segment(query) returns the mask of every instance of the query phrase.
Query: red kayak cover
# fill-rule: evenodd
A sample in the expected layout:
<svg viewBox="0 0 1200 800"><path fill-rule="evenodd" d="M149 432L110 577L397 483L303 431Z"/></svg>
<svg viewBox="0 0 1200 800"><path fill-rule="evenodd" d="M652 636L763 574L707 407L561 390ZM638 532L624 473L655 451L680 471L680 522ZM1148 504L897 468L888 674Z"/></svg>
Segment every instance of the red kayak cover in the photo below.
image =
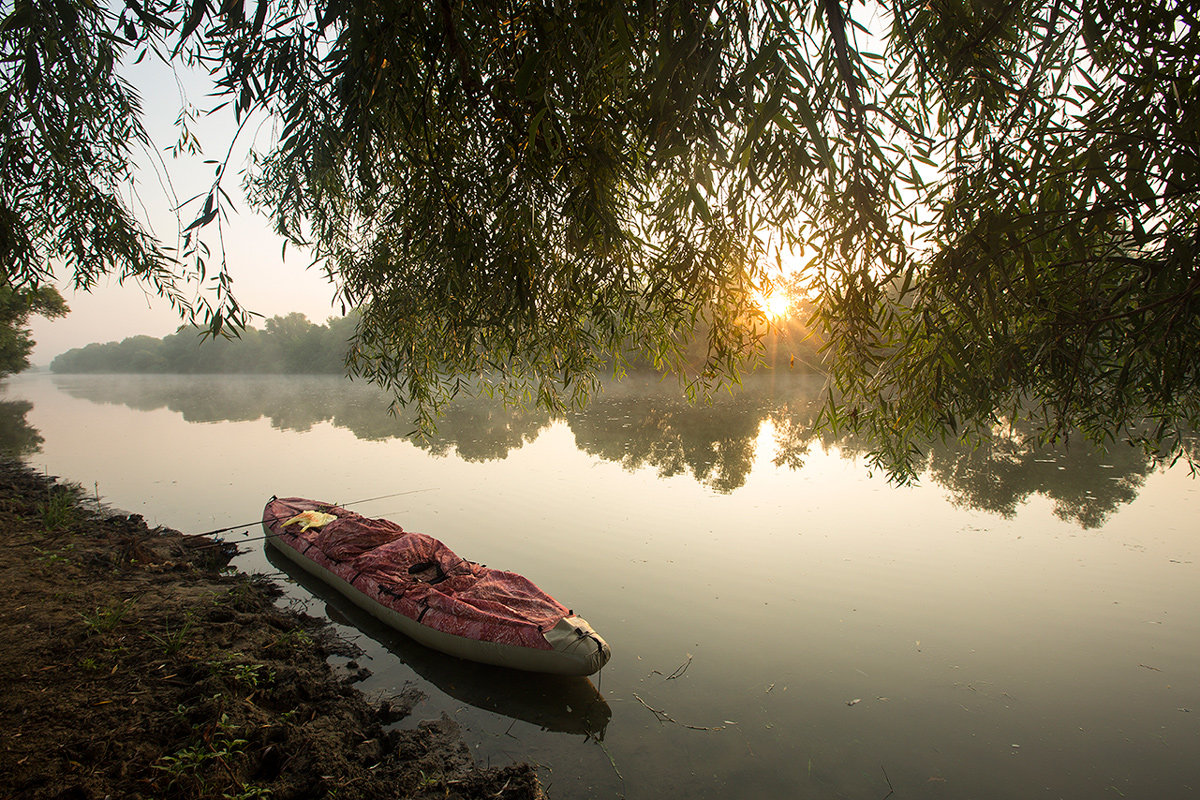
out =
<svg viewBox="0 0 1200 800"><path fill-rule="evenodd" d="M522 575L489 568L463 559L437 539L421 533L407 532L391 521L367 518L346 509L300 498L272 499L264 509L264 526L274 535L276 543L293 549L338 576L375 601L430 628L470 639L544 650L554 649L543 635L571 612ZM302 523L283 524L303 511L322 511L338 518L322 527L301 531Z"/></svg>

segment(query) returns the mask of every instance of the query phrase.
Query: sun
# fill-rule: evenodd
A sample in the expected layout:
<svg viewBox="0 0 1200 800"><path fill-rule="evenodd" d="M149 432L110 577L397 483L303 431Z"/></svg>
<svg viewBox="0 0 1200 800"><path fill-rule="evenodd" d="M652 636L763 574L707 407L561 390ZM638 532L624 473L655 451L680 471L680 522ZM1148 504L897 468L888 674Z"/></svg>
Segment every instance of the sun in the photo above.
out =
<svg viewBox="0 0 1200 800"><path fill-rule="evenodd" d="M786 291L776 291L769 294L764 294L757 291L754 296L755 303L770 320L779 320L789 315L792 306L791 298Z"/></svg>

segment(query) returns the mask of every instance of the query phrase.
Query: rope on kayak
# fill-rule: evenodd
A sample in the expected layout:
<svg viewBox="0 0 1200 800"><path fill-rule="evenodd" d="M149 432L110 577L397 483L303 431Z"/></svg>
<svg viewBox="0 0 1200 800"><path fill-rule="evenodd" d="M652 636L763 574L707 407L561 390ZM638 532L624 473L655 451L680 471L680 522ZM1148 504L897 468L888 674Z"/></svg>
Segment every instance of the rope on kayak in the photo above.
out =
<svg viewBox="0 0 1200 800"><path fill-rule="evenodd" d="M241 528L245 528L265 522L273 522L283 520L287 517L278 517L266 519L259 518L251 522L226 527L202 533L190 534L182 534L186 537L193 538L206 537L235 530ZM331 504L334 506L344 508L363 504L372 501L437 490L438 486L420 489L405 491L338 504ZM274 494L271 498L272 501L278 499Z"/></svg>
<svg viewBox="0 0 1200 800"><path fill-rule="evenodd" d="M214 547L229 546L235 547L239 545L278 538L285 536L291 536L300 540L305 545L300 555L306 555L307 551L315 544L314 540L304 539L292 531L284 531L273 531L261 536L235 541L222 540L220 539L210 543L193 547L196 550ZM265 523L275 522L285 519L285 516L275 518L267 518L261 521ZM184 535L198 537L206 534Z"/></svg>
<svg viewBox="0 0 1200 800"><path fill-rule="evenodd" d="M292 533L288 532L270 533L257 537L235 541L230 541L221 539L205 544L193 546L191 549L196 550L227 546L236 548L238 545L280 537ZM196 538L208 535L206 534L183 534L183 536ZM279 521L277 520L268 519L262 521L267 522Z"/></svg>

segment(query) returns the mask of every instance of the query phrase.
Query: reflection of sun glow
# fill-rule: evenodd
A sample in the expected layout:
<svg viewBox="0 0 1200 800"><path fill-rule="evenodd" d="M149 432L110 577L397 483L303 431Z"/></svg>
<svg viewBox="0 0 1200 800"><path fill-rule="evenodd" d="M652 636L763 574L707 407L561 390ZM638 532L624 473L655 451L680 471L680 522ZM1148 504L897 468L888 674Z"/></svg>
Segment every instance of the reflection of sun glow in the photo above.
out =
<svg viewBox="0 0 1200 800"><path fill-rule="evenodd" d="M772 320L778 320L788 315L791 305L791 299L787 292L778 291L767 295L756 292L754 298L755 302L765 315Z"/></svg>

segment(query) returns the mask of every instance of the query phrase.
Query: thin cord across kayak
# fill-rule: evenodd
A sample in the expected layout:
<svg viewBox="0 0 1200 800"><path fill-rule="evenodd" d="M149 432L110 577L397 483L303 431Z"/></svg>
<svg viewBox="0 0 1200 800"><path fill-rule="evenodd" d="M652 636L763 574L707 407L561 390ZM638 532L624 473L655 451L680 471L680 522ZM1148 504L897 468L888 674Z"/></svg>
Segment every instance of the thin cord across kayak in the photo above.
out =
<svg viewBox="0 0 1200 800"><path fill-rule="evenodd" d="M400 492L343 503L330 504L340 507L350 507L373 501L436 490L436 487L427 488ZM185 536L199 538L212 536L223 533L260 524L265 521L270 523L279 519L271 519L265 520L260 518L250 522L230 526L203 533L189 534L184 534Z"/></svg>

